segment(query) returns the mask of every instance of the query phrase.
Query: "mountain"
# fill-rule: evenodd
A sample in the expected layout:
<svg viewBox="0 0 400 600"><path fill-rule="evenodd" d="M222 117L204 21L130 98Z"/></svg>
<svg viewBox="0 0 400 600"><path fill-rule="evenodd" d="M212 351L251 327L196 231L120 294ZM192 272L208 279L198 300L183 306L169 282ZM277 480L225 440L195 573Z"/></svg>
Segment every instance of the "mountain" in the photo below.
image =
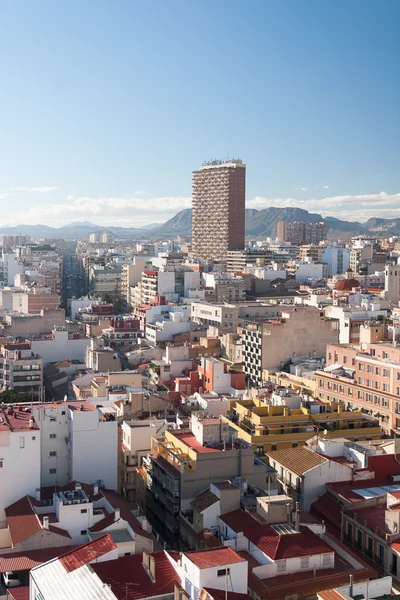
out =
<svg viewBox="0 0 400 600"><path fill-rule="evenodd" d="M379 218L371 218L363 225L371 232L375 233L396 234L400 233L400 218L387 219Z"/></svg>
<svg viewBox="0 0 400 600"><path fill-rule="evenodd" d="M163 226L163 223L152 223L147 225L146 225L139 228L141 230L148 230L148 231L159 228Z"/></svg>
<svg viewBox="0 0 400 600"><path fill-rule="evenodd" d="M360 223L344 221L331 217L323 218L320 214L314 213L310 213L303 209L291 207L285 208L270 207L270 208L260 210L252 209L246 209L246 236L252 236L275 237L277 224L280 221L286 221L291 222L296 221L313 222L326 221L328 226L328 237L333 238L348 238L354 235L364 234L368 234L369 230ZM163 237L171 237L179 235L186 236L191 236L191 209L185 209L178 213L158 229L152 231L152 236Z"/></svg>

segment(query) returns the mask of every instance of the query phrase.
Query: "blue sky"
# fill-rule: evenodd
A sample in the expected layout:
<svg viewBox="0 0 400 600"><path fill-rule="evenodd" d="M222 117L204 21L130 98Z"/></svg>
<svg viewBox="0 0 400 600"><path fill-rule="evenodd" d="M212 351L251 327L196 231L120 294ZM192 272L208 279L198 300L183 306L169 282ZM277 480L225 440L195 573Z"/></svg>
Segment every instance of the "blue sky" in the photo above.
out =
<svg viewBox="0 0 400 600"><path fill-rule="evenodd" d="M190 206L191 171L207 158L239 156L247 163L247 203L249 207L298 206L327 215L363 220L371 216L400 216L400 43L398 33L400 6L399 0L229 0L34 0L0 0L0 223L45 223L55 225L86 219L101 224L138 225L165 220L181 209Z"/></svg>

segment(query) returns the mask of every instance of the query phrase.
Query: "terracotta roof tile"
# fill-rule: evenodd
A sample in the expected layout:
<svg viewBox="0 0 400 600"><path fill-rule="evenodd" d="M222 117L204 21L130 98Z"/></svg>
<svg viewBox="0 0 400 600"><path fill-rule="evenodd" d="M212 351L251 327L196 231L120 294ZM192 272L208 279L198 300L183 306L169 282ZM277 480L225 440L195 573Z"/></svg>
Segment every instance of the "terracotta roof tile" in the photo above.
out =
<svg viewBox="0 0 400 600"><path fill-rule="evenodd" d="M15 571L27 571L59 556L64 553L76 548L76 546L65 546L61 547L55 547L15 552L11 552L0 556L0 572Z"/></svg>
<svg viewBox="0 0 400 600"><path fill-rule="evenodd" d="M60 562L68 573L73 571L93 561L117 548L110 535L107 534L93 541L78 547L79 548L74 549L59 557Z"/></svg>
<svg viewBox="0 0 400 600"><path fill-rule="evenodd" d="M191 503L191 505L196 511L201 512L214 504L219 501L219 498L209 490L207 490L197 496Z"/></svg>
<svg viewBox="0 0 400 600"><path fill-rule="evenodd" d="M111 525L115 522L115 512L112 512L107 515L102 519L99 521L88 530L91 532L98 532L103 530Z"/></svg>
<svg viewBox="0 0 400 600"><path fill-rule="evenodd" d="M29 496L25 496L5 509L9 529L13 546L40 531L42 528L40 521L33 508Z"/></svg>
<svg viewBox="0 0 400 600"><path fill-rule="evenodd" d="M124 556L114 560L104 561L90 565L103 582L112 586L112 590L118 600L124 600L126 597L127 583L132 583L136 585L129 586L129 600L135 600L173 594L175 581L181 583L180 579L171 562L168 558L168 554L175 561L179 561L179 553L162 551L150 553L155 560L155 581L153 582L144 568L143 563L142 553L129 556Z"/></svg>
<svg viewBox="0 0 400 600"><path fill-rule="evenodd" d="M112 490L101 489L100 491L106 500L111 504L114 509L119 508L121 518L128 522L135 534L149 539L153 539L151 534L144 530L140 522L132 513L129 506L123 498L118 494Z"/></svg>
<svg viewBox="0 0 400 600"><path fill-rule="evenodd" d="M237 510L220 516L220 520L237 533L241 532L256 546L268 556L274 560L285 559L300 556L307 556L334 552L333 549L317 535L306 526L300 526L300 531L295 533L285 534L279 534L270 524L261 524L245 511L241 510Z"/></svg>
<svg viewBox="0 0 400 600"><path fill-rule="evenodd" d="M244 558L237 554L233 549L228 546L224 546L220 548L213 548L192 552L187 552L183 554L199 568L202 569L236 563L244 562Z"/></svg>
<svg viewBox="0 0 400 600"><path fill-rule="evenodd" d="M329 461L327 458L322 456L316 452L306 447L298 447L294 448L290 448L266 452L266 455L269 457L270 461L275 461L289 470L298 475L302 475L312 469Z"/></svg>

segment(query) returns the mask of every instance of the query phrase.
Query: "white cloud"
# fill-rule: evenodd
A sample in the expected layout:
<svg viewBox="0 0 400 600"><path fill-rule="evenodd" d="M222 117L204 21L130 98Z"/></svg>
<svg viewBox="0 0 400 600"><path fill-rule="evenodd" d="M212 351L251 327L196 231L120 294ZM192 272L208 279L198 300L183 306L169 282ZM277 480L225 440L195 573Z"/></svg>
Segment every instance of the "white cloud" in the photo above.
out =
<svg viewBox="0 0 400 600"><path fill-rule="evenodd" d="M15 187L11 188L12 191L21 192L40 192L44 193L57 191L60 188L47 186L31 187L22 186L20 187Z"/></svg>
<svg viewBox="0 0 400 600"><path fill-rule="evenodd" d="M299 189L301 189L301 191L308 191L308 188L304 187L303 187Z"/></svg>
<svg viewBox="0 0 400 600"><path fill-rule="evenodd" d="M113 225L128 227L138 227L154 221L161 222L166 221L179 211L191 207L191 197L161 197L145 198L132 194L127 197L96 197L86 196L82 197L68 196L65 201L43 203L12 215L6 222L2 213L2 224L31 224L44 223L57 226L80 220L90 220L102 226ZM347 220L364 222L371 217L393 218L400 217L400 193L392 194L383 192L376 194L329 196L322 198L304 198L302 193L300 198L268 198L257 196L249 200L246 205L249 208L262 209L270 207L293 207L302 208L311 212ZM12 194L0 194L1 199Z"/></svg>
<svg viewBox="0 0 400 600"><path fill-rule="evenodd" d="M324 185L324 187L323 185L324 189L328 189L331 187L328 185Z"/></svg>

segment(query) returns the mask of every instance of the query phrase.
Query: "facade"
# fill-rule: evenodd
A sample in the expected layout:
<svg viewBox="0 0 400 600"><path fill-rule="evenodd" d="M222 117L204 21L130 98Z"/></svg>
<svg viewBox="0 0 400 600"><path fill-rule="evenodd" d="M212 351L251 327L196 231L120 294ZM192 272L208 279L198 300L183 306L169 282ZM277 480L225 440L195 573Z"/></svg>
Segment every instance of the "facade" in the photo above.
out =
<svg viewBox="0 0 400 600"><path fill-rule="evenodd" d="M385 266L385 298L392 304L397 307L399 305L400 291L400 265L395 263L393 264L389 264Z"/></svg>
<svg viewBox="0 0 400 600"><path fill-rule="evenodd" d="M277 238L279 242L287 242L295 245L308 244L318 245L320 241L324 241L326 239L327 231L326 223L322 222L313 223L299 222L291 222L281 221L277 223Z"/></svg>
<svg viewBox="0 0 400 600"><path fill-rule="evenodd" d="M93 369L93 371L98 372L120 371L121 367L121 362L116 351L108 346L106 346L103 338L92 338L89 345L86 348L86 365L88 369Z"/></svg>
<svg viewBox="0 0 400 600"><path fill-rule="evenodd" d="M298 263L295 274L296 281L300 283L305 283L310 280L317 280L327 279L329 271L327 264L320 262L310 262L312 263L306 262L308 263Z"/></svg>
<svg viewBox="0 0 400 600"><path fill-rule="evenodd" d="M245 186L246 168L241 160L231 160L227 161L215 161L204 163L199 170L193 172L192 231L192 250L195 257L201 260L226 260L228 250L244 249L245 235Z"/></svg>
<svg viewBox="0 0 400 600"><path fill-rule="evenodd" d="M273 252L269 250L265 250L250 248L252 249L236 250L229 250L227 253L227 271L229 275L235 275L244 273L249 266L262 266L273 259Z"/></svg>
<svg viewBox="0 0 400 600"><path fill-rule="evenodd" d="M41 336L41 339L33 339L31 342L32 351L39 354L43 360L43 364L46 365L51 362L58 361L65 359L79 360L80 362L84 362L87 347L90 345L90 340L86 337L78 332L70 332L63 326L55 326L50 335Z"/></svg>
<svg viewBox="0 0 400 600"><path fill-rule="evenodd" d="M102 330L102 335L105 345L113 349L119 348L120 346L134 345L141 336L139 320L129 317L125 317L121 318L110 319L110 326Z"/></svg>
<svg viewBox="0 0 400 600"><path fill-rule="evenodd" d="M343 402L346 407L365 411L378 419L383 430L388 433L400 427L400 405L399 401L400 391L400 347L394 346L388 342L367 343L362 351L356 346L328 345L326 351L326 370L316 372L319 398L330 401Z"/></svg>
<svg viewBox="0 0 400 600"><path fill-rule="evenodd" d="M329 245L322 249L324 250L321 259L321 260L328 265L328 272L329 276L332 276L345 273L350 266L350 255L349 251L345 248L338 246Z"/></svg>
<svg viewBox="0 0 400 600"><path fill-rule="evenodd" d="M338 341L338 330L336 322L326 318L318 309L306 307L299 309L294 308L282 310L280 317L264 322L248 322L243 329L243 367L249 381L254 385L261 385L263 381L263 371L275 371L280 369L294 358L303 357L317 357L324 356L326 349L326 345L332 343L330 340Z"/></svg>
<svg viewBox="0 0 400 600"><path fill-rule="evenodd" d="M298 408L290 408L289 404L276 405L266 404L259 399L232 401L229 412L222 417L237 434L239 438L252 446L254 452L262 456L266 452L301 446L317 433L327 431L326 436L336 438L344 437L354 440L367 440L378 439L382 436L378 420L363 414L361 410L353 411L347 411L340 403L302 400Z"/></svg>
<svg viewBox="0 0 400 600"><path fill-rule="evenodd" d="M40 472L41 432L38 425L32 418L32 414L24 411L0 407L0 526L4 526L5 518L5 509L24 495L29 494L35 496L36 489L40 487Z"/></svg>
<svg viewBox="0 0 400 600"><path fill-rule="evenodd" d="M179 525L178 517L181 511L185 513L190 509L190 502L213 482L241 476L261 489L265 488L268 467L260 461L256 462L252 448L238 443L233 445L229 443L228 424L223 424L219 418L207 419L195 419L194 430L165 431L164 436L152 439L152 453L143 460L143 467L138 470L138 486L137 491L138 505L145 514L161 541L166 542L169 547L178 547Z"/></svg>
<svg viewBox="0 0 400 600"><path fill-rule="evenodd" d="M38 394L43 382L43 360L31 347L29 340L22 341L24 342L11 341L2 345L0 349L0 385L2 389L11 389L17 392L29 392Z"/></svg>

